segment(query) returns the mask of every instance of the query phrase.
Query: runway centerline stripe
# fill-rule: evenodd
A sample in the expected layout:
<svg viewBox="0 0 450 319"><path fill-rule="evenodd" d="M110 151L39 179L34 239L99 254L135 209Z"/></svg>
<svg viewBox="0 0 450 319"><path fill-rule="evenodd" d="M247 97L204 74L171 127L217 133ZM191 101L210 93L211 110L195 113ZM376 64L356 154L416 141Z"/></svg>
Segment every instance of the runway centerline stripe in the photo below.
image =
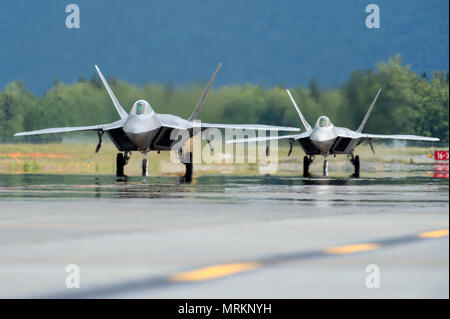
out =
<svg viewBox="0 0 450 319"><path fill-rule="evenodd" d="M240 273L249 272L253 270L267 268L273 265L285 264L294 261L298 261L309 260L319 258L330 258L337 256L355 253L366 252L388 247L397 246L420 241L438 239L449 235L449 229L437 229L439 230L428 231L417 234L413 234L376 240L365 243L358 243L349 245L333 246L320 250L301 251L263 257L253 261L232 262L212 265L204 267L151 278L144 278L111 284L94 288L73 290L69 292L66 291L37 298L101 298L107 296L121 294L132 291L149 290L185 284L192 284L220 279L235 275Z"/></svg>
<svg viewBox="0 0 450 319"><path fill-rule="evenodd" d="M447 229L443 229L439 230L432 231L426 232L424 232L419 235L420 238L438 238L446 236L450 235L449 234L449 230Z"/></svg>
<svg viewBox="0 0 450 319"><path fill-rule="evenodd" d="M352 253L365 251L372 250L376 249L380 247L380 245L376 243L360 243L362 244L358 244L342 246L330 247L324 250L325 253L330 254L348 254Z"/></svg>
<svg viewBox="0 0 450 319"><path fill-rule="evenodd" d="M228 276L242 272L248 271L260 267L261 264L257 262L245 262L241 263L220 264L189 271L178 273L174 275L170 276L170 280L178 282L188 282L203 281Z"/></svg>

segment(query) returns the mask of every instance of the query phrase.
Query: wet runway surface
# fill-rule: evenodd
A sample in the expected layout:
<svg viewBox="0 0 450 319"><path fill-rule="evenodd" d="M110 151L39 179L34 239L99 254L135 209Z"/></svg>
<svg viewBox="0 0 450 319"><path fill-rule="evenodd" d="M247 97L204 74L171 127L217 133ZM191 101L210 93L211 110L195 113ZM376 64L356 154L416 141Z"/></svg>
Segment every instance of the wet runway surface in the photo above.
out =
<svg viewBox="0 0 450 319"><path fill-rule="evenodd" d="M117 180L112 176L41 175L0 175L0 297L89 297L186 298L243 297L270 298L413 297L448 298L449 263L448 254L448 179L435 179L419 172L416 176L350 179L271 176L201 176L186 184L176 177L132 177L127 180ZM76 263L80 270L80 289L67 289L65 266ZM380 288L366 288L366 266L376 264L380 270Z"/></svg>

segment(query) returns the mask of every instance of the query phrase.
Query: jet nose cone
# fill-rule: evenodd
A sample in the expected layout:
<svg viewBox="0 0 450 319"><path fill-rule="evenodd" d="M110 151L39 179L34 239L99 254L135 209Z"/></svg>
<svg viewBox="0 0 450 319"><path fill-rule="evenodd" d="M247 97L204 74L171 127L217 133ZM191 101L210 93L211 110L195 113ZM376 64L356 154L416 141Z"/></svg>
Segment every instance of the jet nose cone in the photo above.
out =
<svg viewBox="0 0 450 319"><path fill-rule="evenodd" d="M124 126L123 129L127 134L137 134L145 132L149 130L143 121L135 120L129 120L131 121L127 121Z"/></svg>
<svg viewBox="0 0 450 319"><path fill-rule="evenodd" d="M328 153L331 147L333 140L333 138L334 137L330 136L329 132L324 132L320 131L322 132L315 132L311 134L310 138L313 144L319 149L321 153L326 154Z"/></svg>
<svg viewBox="0 0 450 319"><path fill-rule="evenodd" d="M321 143L326 141L330 139L329 133L328 135L327 133L329 132L324 132L321 131L317 132L313 132L310 137L312 141L314 141L318 143Z"/></svg>
<svg viewBox="0 0 450 319"><path fill-rule="evenodd" d="M152 115L142 116L138 116L130 114L123 128L124 131L128 134L135 134L142 133L158 129L161 127L161 123L159 121L156 117Z"/></svg>
<svg viewBox="0 0 450 319"><path fill-rule="evenodd" d="M140 151L145 150L149 148L151 141L151 136L152 138L151 132L142 133L138 133L134 134L134 133L125 132L128 138L137 146Z"/></svg>
<svg viewBox="0 0 450 319"><path fill-rule="evenodd" d="M320 151L322 153L328 153L330 146L330 144L328 142L324 141L315 141L314 144Z"/></svg>
<svg viewBox="0 0 450 319"><path fill-rule="evenodd" d="M128 119L123 128L123 130L129 139L142 151L149 149L152 140L161 126L160 125L159 121L151 117L147 118L141 118L130 115L129 119Z"/></svg>

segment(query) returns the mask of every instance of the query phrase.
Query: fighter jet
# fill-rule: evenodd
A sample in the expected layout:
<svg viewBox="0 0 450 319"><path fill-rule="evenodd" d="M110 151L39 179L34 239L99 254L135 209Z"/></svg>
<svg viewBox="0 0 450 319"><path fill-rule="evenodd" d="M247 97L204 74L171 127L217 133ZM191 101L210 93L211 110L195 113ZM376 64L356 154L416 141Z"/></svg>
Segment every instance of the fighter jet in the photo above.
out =
<svg viewBox="0 0 450 319"><path fill-rule="evenodd" d="M354 167L353 177L360 177L360 159L358 155L354 156L354 151L356 147L365 141L368 142L374 154L375 152L372 141L375 139L395 139L410 140L433 141L439 141L438 138L410 135L388 135L370 134L362 133L364 127L381 92L380 88L360 125L356 131L341 127L335 127L327 116L320 116L317 121L314 127L311 127L304 117L289 90L286 90L292 103L295 108L306 131L300 134L271 137L257 137L244 139L230 140L225 143L236 143L265 141L275 139L279 140L286 139L290 141L290 148L288 154L290 156L295 141L297 141L305 153L303 160L303 177L310 177L309 168L314 159L315 155L321 155L324 157L323 168L323 176L328 176L328 162L327 158L329 155L346 154Z"/></svg>
<svg viewBox="0 0 450 319"><path fill-rule="evenodd" d="M147 152L152 151L162 151L171 150L175 143L179 144L180 140L173 140L170 136L179 136L175 134L181 130L187 131L189 139L193 137L194 131L194 123L206 98L208 92L222 64L220 62L200 98L192 114L187 120L174 115L156 113L148 102L144 100L139 100L135 102L129 114L124 110L97 65L95 67L121 119L111 123L91 126L52 128L17 133L13 136L20 136L81 131L96 131L99 139L95 152L100 150L102 142L102 135L106 132L109 136L119 151L116 158L116 174L119 178L124 176L124 167L128 162L132 151L138 151L143 154L142 167L142 175L147 176ZM252 125L214 124L201 122L200 131L210 128L227 129L249 129L269 131L277 130L286 131L301 131L297 128L266 125ZM177 150L179 159L185 165L187 181L191 179L193 167L192 152L185 152L181 147Z"/></svg>

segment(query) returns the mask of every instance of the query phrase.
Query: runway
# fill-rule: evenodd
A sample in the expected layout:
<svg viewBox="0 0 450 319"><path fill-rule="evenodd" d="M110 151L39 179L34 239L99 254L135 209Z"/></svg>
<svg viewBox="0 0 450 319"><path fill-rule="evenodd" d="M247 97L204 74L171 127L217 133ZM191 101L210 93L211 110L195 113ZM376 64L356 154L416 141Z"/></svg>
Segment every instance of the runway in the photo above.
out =
<svg viewBox="0 0 450 319"><path fill-rule="evenodd" d="M0 297L149 298L449 298L448 179L437 179L419 173L413 177L351 178L310 178L271 176L204 176L195 178L191 184L186 184L173 177L134 177L122 182L111 176L43 175L0 175ZM78 265L80 272L80 288L67 289L65 267L70 264ZM376 265L379 270L379 288L367 288L367 265Z"/></svg>

